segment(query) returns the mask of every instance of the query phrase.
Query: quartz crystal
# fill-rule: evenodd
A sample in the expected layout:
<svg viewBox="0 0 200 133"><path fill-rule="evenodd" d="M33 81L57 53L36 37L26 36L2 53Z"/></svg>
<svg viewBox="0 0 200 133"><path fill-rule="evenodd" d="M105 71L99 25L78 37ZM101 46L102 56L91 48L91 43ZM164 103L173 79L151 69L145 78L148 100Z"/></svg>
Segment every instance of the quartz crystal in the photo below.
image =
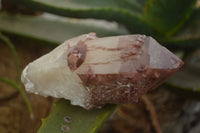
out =
<svg viewBox="0 0 200 133"><path fill-rule="evenodd" d="M44 96L50 96L58 98L64 98L70 100L73 105L78 105L88 109L95 107L101 107L107 103L116 104L137 102L141 95L158 86L166 79L180 68L184 64L181 60L151 37L143 35L131 35L115 36L100 38L96 37L95 33L89 33L71 39L66 41L49 53L32 62L27 65L22 74L22 81L24 84L27 91Z"/></svg>

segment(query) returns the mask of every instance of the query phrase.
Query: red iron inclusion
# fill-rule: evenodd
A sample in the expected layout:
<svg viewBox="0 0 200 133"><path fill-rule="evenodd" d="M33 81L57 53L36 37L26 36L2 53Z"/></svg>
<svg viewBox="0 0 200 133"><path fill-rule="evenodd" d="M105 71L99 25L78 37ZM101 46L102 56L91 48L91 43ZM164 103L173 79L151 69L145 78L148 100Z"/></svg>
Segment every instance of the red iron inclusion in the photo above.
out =
<svg viewBox="0 0 200 133"><path fill-rule="evenodd" d="M166 79L175 72L183 65L182 61L167 49L156 42L152 37L148 37L144 35L130 35L126 36L120 36L101 38L97 38L93 40L86 41L84 45L87 45L86 55L82 65L74 71L79 75L79 76L88 90L91 97L87 105L87 108L90 108L94 106L101 106L107 103L112 103L116 104L123 103L131 103L136 102L141 95L154 88L158 86Z"/></svg>

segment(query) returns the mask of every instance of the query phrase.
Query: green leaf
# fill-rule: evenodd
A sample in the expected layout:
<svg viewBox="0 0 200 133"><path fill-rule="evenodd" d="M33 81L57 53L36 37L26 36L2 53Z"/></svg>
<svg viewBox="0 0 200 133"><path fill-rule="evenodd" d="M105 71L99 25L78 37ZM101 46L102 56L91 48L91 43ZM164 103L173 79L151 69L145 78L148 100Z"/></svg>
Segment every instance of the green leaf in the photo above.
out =
<svg viewBox="0 0 200 133"><path fill-rule="evenodd" d="M20 84L20 74L21 76L20 64L18 56L14 46L10 40L8 39L10 38L8 38L1 33L0 34L0 40L1 40L10 48L12 53L14 57L17 70L18 79L16 80L18 80L18 84Z"/></svg>
<svg viewBox="0 0 200 133"><path fill-rule="evenodd" d="M186 59L184 67L173 75L167 82L168 84L172 86L177 87L177 89L182 90L189 92L191 92L198 93L200 97L200 94L200 61L200 49L194 53L187 59Z"/></svg>
<svg viewBox="0 0 200 133"><path fill-rule="evenodd" d="M136 0L140 5L142 7L142 11L145 6L146 2L148 2L148 0Z"/></svg>
<svg viewBox="0 0 200 133"><path fill-rule="evenodd" d="M138 0L100 0L102 1L96 0L84 0L84 2L81 0L61 0L57 1L53 0L10 0L16 2L23 3L28 6L29 6L29 4L33 9L38 8L39 3L43 7L39 7L39 8L43 8L45 5L45 7L57 9L62 10L60 9L72 11L75 10L82 10L95 9L93 10L104 8L111 8L122 9L130 11L141 11L142 9L141 5L136 1ZM34 5L30 5L30 4L32 4ZM59 12L58 10L57 12ZM64 14L63 12L62 14Z"/></svg>
<svg viewBox="0 0 200 133"><path fill-rule="evenodd" d="M188 22L189 24L192 20L192 22L198 20L200 20L200 7L196 8L193 10L193 11L189 21Z"/></svg>
<svg viewBox="0 0 200 133"><path fill-rule="evenodd" d="M91 32L96 32L98 37L114 35L128 34L128 32L122 29L115 28L115 29L104 26L97 25L93 24L89 24L81 21L81 22L69 20L64 19L64 18L55 20L48 18L40 16L37 17L20 15L12 16L5 13L1 13L0 16L0 31L7 33L13 34L15 35L37 40L50 43L56 45L60 44L61 43L65 40L79 35Z"/></svg>
<svg viewBox="0 0 200 133"><path fill-rule="evenodd" d="M149 0L146 4L144 11L144 17L143 15L145 22L146 22L162 34L166 36L170 36L178 31L185 22L190 16L194 8L195 8L196 0Z"/></svg>
<svg viewBox="0 0 200 133"><path fill-rule="evenodd" d="M124 24L131 33L137 33L149 35L155 34L155 31L145 23L142 19L140 11L138 11L142 9L141 5L136 2L136 0L85 0L84 2L80 0L61 0L57 1L53 0L11 0L22 4L23 4L27 7L33 9L52 13L68 17L79 18L88 18L105 19L111 21L116 21L122 24Z"/></svg>
<svg viewBox="0 0 200 133"><path fill-rule="evenodd" d="M100 126L104 121L114 110L116 106L114 105L107 105L101 109L98 109L86 110L78 106L74 106L69 103L70 102L63 99L61 99L54 107L54 108L50 114L47 118L42 120L42 125L39 130L38 133L63 133L62 129L60 128L64 125L68 125L70 129L69 130L67 133L96 133ZM64 121L64 117L68 117L71 118L72 122L68 123Z"/></svg>
<svg viewBox="0 0 200 133"><path fill-rule="evenodd" d="M27 107L30 113L31 111L32 113L32 108L27 96L26 95L21 87L17 84L9 79L4 77L0 77L0 82L6 83L7 84L11 86L17 90L17 92L18 90L24 100Z"/></svg>
<svg viewBox="0 0 200 133"><path fill-rule="evenodd" d="M200 8L197 9L196 8L191 16L191 17L179 31L174 36L169 38L165 38L165 39L161 41L165 46L169 47L185 49L194 49L198 47L200 47Z"/></svg>

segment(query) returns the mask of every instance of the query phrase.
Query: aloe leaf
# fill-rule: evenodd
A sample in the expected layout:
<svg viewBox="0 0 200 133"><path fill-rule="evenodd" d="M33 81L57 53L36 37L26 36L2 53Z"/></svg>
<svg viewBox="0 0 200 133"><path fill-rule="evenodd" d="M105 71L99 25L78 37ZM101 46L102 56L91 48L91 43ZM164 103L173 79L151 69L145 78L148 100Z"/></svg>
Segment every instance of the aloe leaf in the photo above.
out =
<svg viewBox="0 0 200 133"><path fill-rule="evenodd" d="M31 1L34 3L41 3L52 6L59 8L63 8L71 10L81 9L94 8L123 8L127 10L132 11L141 9L141 7L139 3L135 0L100 0L102 1L96 0L84 0L84 2L81 0L63 0L57 1L53 0L28 0L30 1L25 3L29 3ZM28 1L26 0L19 0L22 1Z"/></svg>
<svg viewBox="0 0 200 133"><path fill-rule="evenodd" d="M192 15L190 20L188 20L182 28L172 37L162 40L163 44L164 44L168 47L178 48L185 49L194 49L198 47L200 47L200 9L195 9Z"/></svg>
<svg viewBox="0 0 200 133"><path fill-rule="evenodd" d="M100 126L104 121L114 110L116 106L114 105L107 105L101 109L98 109L86 110L78 106L75 106L71 105L69 101L62 99L57 103L55 104L54 108L48 117L42 120L42 124L39 130L38 129L38 133L63 133L62 127L63 125L67 125L69 127L69 131L66 132L68 133L96 133ZM65 122L64 118L66 118L67 117L71 119L71 122Z"/></svg>
<svg viewBox="0 0 200 133"><path fill-rule="evenodd" d="M51 44L57 45L61 43L65 40L81 34L83 34L91 32L96 32L99 37L105 36L116 35L127 34L127 31L123 30L124 29L111 28L103 26L85 23L86 22L80 22L62 19L57 19L55 20L41 16L36 17L20 15L12 16L5 13L1 13L0 16L0 31L7 33L13 34L15 35L37 40L50 43Z"/></svg>
<svg viewBox="0 0 200 133"><path fill-rule="evenodd" d="M200 50L197 50L196 52L191 55L188 59L187 58L184 66L183 69L182 69L174 74L167 82L170 85L176 87L180 90L180 89L185 91L190 92L198 93L200 97Z"/></svg>
<svg viewBox="0 0 200 133"><path fill-rule="evenodd" d="M18 56L14 46L10 40L8 39L10 38L8 38L1 33L0 34L0 40L1 40L10 48L12 53L14 57L17 70L18 80L18 85L20 82L20 76L21 72L20 68L20 64Z"/></svg>
<svg viewBox="0 0 200 133"><path fill-rule="evenodd" d="M156 35L154 30L142 20L141 14L140 12L141 4L140 4L135 0L100 0L102 1L96 0L85 0L84 2L80 0L62 0L58 1L52 0L11 0L22 4L23 4L27 7L33 9L52 13L68 17L79 18L88 18L105 19L111 21L116 21L122 24L124 24L131 33L136 33L145 34L145 33L149 35L155 34Z"/></svg>
<svg viewBox="0 0 200 133"><path fill-rule="evenodd" d="M187 21L190 23L191 20L192 22L198 20L200 20L200 7L199 7L194 9L190 18L190 21Z"/></svg>
<svg viewBox="0 0 200 133"><path fill-rule="evenodd" d="M57 13L61 13L59 10L66 10L72 11L77 10L87 10L92 9L97 10L103 8L110 8L123 9L129 11L142 11L142 7L140 3L136 0L100 0L102 1L96 0L84 0L84 2L81 0L61 0L57 1L53 0L9 0L21 3L22 3L28 6L30 5L33 9L37 8L41 8L42 9L45 7L57 9L60 9L57 11L54 12ZM40 3L41 7L37 7ZM48 10L47 8L46 10ZM63 12L62 14L64 14ZM31 5L32 4L34 5Z"/></svg>
<svg viewBox="0 0 200 133"><path fill-rule="evenodd" d="M20 94L24 100L27 107L30 113L31 111L32 113L32 108L27 96L26 95L21 87L17 84L11 80L7 78L3 77L0 77L0 82L6 83L7 84L11 86L17 90L17 92L18 90Z"/></svg>
<svg viewBox="0 0 200 133"><path fill-rule="evenodd" d="M148 0L136 0L140 5L142 7L142 11L144 8L147 1L148 3Z"/></svg>
<svg viewBox="0 0 200 133"><path fill-rule="evenodd" d="M154 28L161 33L166 36L170 36L177 32L190 16L194 8L195 8L196 0L149 0L146 4L143 15L145 22L146 22Z"/></svg>

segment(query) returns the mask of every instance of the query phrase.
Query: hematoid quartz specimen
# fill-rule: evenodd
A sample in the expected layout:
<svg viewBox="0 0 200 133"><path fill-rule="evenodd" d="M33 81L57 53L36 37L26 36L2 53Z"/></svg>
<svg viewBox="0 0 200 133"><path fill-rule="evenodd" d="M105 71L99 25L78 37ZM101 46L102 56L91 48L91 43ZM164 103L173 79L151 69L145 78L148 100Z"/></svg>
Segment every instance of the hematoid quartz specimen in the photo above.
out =
<svg viewBox="0 0 200 133"><path fill-rule="evenodd" d="M71 100L71 104L81 106L87 109L94 107L100 107L107 103L112 103L116 104L125 103L135 103L141 95L161 84L168 77L179 69L184 64L181 60L164 47L160 45L151 37L143 35L129 35L100 38L96 37L95 33L89 33L71 39L66 41L51 52L43 56L29 64L26 67L23 71L22 77L22 81L24 84L27 91L44 96L50 96L58 98L63 98Z"/></svg>

